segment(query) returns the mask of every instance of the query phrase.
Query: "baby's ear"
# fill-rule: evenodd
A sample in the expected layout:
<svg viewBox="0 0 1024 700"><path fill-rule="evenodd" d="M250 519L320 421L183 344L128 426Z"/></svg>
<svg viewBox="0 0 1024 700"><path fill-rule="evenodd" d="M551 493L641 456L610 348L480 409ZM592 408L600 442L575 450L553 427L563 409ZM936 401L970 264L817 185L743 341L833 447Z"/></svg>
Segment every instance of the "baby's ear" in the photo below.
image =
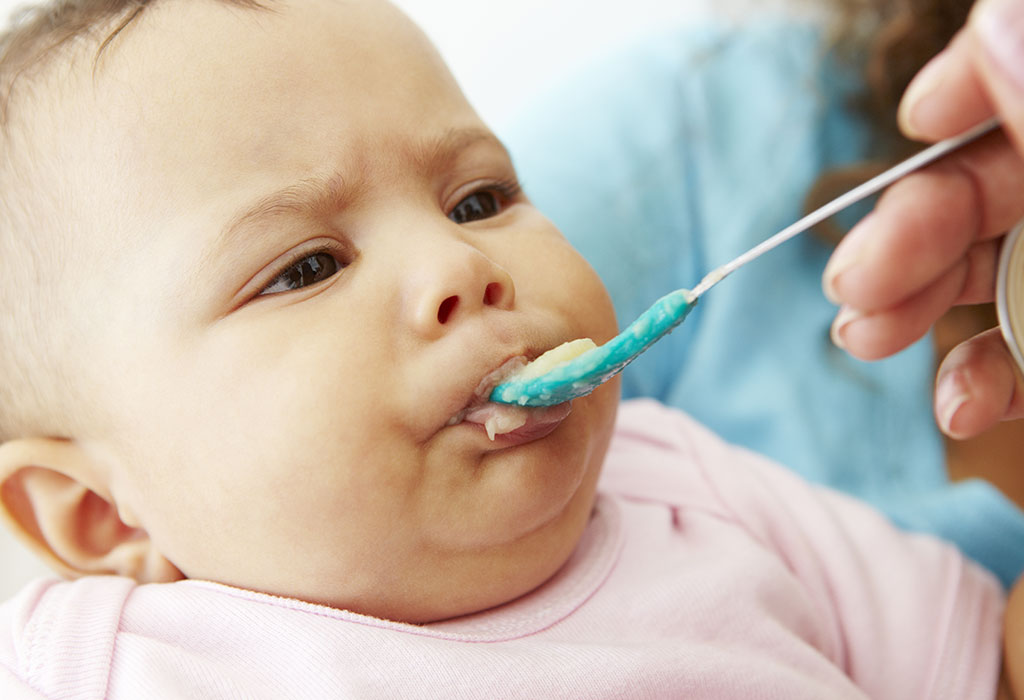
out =
<svg viewBox="0 0 1024 700"><path fill-rule="evenodd" d="M13 440L0 445L0 513L16 533L49 564L59 572L70 577L111 574L131 577L141 582L170 581L183 578L179 571L157 552L145 530L126 524L121 517L96 466L85 452L72 442L58 439L32 438Z"/></svg>

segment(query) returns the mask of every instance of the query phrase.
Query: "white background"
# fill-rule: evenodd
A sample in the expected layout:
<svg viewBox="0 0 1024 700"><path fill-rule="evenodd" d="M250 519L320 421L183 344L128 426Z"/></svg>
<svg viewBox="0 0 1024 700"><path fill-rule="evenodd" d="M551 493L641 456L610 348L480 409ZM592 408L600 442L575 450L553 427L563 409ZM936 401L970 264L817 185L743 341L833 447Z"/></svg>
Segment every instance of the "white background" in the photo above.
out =
<svg viewBox="0 0 1024 700"><path fill-rule="evenodd" d="M675 21L689 21L710 11L710 0L489 0L396 0L424 29L436 43L483 119L498 129L531 94L565 75L593 54ZM46 572L7 532L0 528L0 601L10 596L29 578ZM751 6L763 10L766 5L793 4L784 0L732 0L715 2L715 13L742 17ZM4 23L14 9L24 5L23 0L0 0L0 20Z"/></svg>
<svg viewBox="0 0 1024 700"><path fill-rule="evenodd" d="M514 109L522 95L571 69L594 51L680 19L689 19L710 10L711 0L393 0L418 22L437 44L465 90L486 121L493 124L501 121L502 115ZM749 5L763 8L767 5L792 4L783 0L718 0L714 2L716 14L728 10L741 16ZM28 0L0 0L0 19L5 22L13 10L33 3ZM810 0L813 6L825 0Z"/></svg>

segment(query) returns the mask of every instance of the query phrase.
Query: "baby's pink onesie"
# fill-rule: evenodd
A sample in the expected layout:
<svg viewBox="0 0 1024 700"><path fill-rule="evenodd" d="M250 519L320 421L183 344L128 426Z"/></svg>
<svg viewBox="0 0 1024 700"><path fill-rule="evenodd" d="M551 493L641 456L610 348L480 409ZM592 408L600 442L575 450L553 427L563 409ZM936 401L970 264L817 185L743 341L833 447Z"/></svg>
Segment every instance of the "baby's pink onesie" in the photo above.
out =
<svg viewBox="0 0 1024 700"><path fill-rule="evenodd" d="M0 698L27 698L515 698L776 698L780 700L993 698L1000 661L1003 592L992 577L937 540L899 532L866 505L810 486L789 472L749 452L725 444L681 413L644 401L623 405L590 525L570 561L540 589L495 609L427 626L402 624L201 581L139 586L123 578L88 577L74 582L38 581L0 608Z"/></svg>

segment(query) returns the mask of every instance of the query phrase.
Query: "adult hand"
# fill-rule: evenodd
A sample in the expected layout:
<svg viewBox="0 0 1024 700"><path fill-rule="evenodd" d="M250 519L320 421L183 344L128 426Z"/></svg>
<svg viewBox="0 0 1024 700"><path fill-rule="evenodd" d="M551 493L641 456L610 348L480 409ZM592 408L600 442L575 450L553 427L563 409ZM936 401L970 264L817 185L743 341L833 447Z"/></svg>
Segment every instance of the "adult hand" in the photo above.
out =
<svg viewBox="0 0 1024 700"><path fill-rule="evenodd" d="M900 127L909 137L930 142L953 136L995 114L1003 120L1003 131L893 185L881 197L874 211L858 224L838 246L825 270L823 284L827 296L841 307L831 330L836 343L861 359L877 359L894 353L922 337L936 320L953 305L983 303L994 299L998 250L1005 232L1024 216L1024 0L978 0L965 27L912 81L899 108ZM1001 420L1024 417L1024 381L997 328L970 339L951 351L941 364L936 384L935 411L940 428L952 437L973 437Z"/></svg>

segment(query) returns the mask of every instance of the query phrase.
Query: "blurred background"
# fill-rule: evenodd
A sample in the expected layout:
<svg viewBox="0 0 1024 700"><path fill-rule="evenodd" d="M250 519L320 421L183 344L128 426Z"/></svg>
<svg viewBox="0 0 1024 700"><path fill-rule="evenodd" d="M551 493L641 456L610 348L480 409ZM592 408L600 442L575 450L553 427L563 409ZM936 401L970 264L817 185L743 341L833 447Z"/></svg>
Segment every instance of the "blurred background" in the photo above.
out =
<svg viewBox="0 0 1024 700"><path fill-rule="evenodd" d="M509 3L486 0L395 0L434 40L481 116L499 133L531 97L567 75L596 54L669 24L693 21L710 14L740 20L752 7L762 12L769 6L794 5L784 0L732 0L711 4L711 0L616 0L518 0ZM0 601L9 597L28 580L47 571L7 531L0 527ZM26 6L25 0L0 0L0 21L6 29L13 12ZM815 11L813 1L799 8L801 12Z"/></svg>

